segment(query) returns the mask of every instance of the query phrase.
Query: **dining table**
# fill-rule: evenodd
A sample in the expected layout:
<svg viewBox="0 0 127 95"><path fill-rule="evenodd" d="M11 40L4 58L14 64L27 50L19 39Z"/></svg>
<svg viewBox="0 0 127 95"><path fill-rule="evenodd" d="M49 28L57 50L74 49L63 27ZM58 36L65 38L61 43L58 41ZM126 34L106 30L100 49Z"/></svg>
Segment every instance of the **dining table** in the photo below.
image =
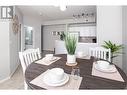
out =
<svg viewBox="0 0 127 95"><path fill-rule="evenodd" d="M80 75L82 78L81 84L80 85L79 90L92 89L125 89L127 85L127 77L126 75L121 68L119 68L116 64L115 66L122 78L123 78L124 82L119 81L105 78L92 75L92 70L93 64L95 60L95 58L91 56L89 59L76 58L76 62L79 63L75 66L79 67L80 71ZM49 65L38 64L34 62L29 65L26 69L25 74L25 80L30 89L41 90L46 88L44 88L33 84L30 82L41 74L45 72L46 70L54 68L61 68L63 69L65 73L70 74L71 74L73 66L69 66L66 64L67 60L67 55L65 54L60 54L56 55L53 56L61 57L60 58L60 59Z"/></svg>

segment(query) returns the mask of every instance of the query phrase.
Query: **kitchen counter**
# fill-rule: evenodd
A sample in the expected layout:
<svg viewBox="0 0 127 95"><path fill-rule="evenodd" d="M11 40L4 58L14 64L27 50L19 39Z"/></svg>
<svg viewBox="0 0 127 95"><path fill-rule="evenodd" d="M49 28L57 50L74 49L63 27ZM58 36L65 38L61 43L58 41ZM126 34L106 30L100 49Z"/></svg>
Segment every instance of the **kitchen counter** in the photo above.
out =
<svg viewBox="0 0 127 95"><path fill-rule="evenodd" d="M99 45L96 43L86 43L78 42L76 50L76 54L78 51L82 51L85 55L88 55L89 51L89 47L96 47ZM65 54L68 52L66 50L64 41L59 40L55 40L55 54Z"/></svg>

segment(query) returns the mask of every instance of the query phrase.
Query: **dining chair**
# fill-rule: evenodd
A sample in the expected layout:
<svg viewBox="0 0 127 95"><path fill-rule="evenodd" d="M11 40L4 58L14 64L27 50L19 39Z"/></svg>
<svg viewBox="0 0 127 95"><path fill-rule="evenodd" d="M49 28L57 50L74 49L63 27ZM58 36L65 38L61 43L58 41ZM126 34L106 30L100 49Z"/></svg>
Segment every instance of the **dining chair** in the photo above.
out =
<svg viewBox="0 0 127 95"><path fill-rule="evenodd" d="M89 51L89 55L92 56L93 56L97 58L106 60L110 62L111 62L111 51L112 50L101 47L97 47L93 48L94 47L91 48L90 46Z"/></svg>
<svg viewBox="0 0 127 95"><path fill-rule="evenodd" d="M35 49L28 49L22 52L19 52L19 57L23 71L23 77L25 73L25 71L28 65L32 63L34 61L41 58L41 54L39 48ZM26 83L24 78L24 88L25 90L28 89L28 85Z"/></svg>

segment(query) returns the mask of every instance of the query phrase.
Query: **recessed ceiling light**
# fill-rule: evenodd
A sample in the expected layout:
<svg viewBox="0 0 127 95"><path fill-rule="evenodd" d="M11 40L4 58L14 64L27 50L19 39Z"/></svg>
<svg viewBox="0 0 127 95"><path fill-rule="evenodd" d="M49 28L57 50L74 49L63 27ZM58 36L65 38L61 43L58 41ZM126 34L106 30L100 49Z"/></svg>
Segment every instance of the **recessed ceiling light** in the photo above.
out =
<svg viewBox="0 0 127 95"><path fill-rule="evenodd" d="M61 11L65 11L67 7L65 6L67 5L61 5L60 8Z"/></svg>

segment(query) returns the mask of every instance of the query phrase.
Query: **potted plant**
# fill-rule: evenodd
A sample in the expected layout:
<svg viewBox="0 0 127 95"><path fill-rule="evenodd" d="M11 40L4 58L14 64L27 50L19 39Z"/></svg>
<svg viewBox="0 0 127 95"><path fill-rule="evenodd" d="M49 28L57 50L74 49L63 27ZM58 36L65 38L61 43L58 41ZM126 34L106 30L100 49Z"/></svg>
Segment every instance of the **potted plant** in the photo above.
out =
<svg viewBox="0 0 127 95"><path fill-rule="evenodd" d="M114 43L113 43L110 41L106 42L108 41L104 41L104 45L102 45L103 47L111 50L111 64L113 62L113 58L119 56L117 55L121 53L120 50L124 47L121 45L117 45Z"/></svg>
<svg viewBox="0 0 127 95"><path fill-rule="evenodd" d="M75 65L76 61L75 52L77 44L77 37L74 35L69 34L71 33L66 33L65 36L64 40L65 42L66 49L68 53L67 56L67 63L74 63Z"/></svg>

